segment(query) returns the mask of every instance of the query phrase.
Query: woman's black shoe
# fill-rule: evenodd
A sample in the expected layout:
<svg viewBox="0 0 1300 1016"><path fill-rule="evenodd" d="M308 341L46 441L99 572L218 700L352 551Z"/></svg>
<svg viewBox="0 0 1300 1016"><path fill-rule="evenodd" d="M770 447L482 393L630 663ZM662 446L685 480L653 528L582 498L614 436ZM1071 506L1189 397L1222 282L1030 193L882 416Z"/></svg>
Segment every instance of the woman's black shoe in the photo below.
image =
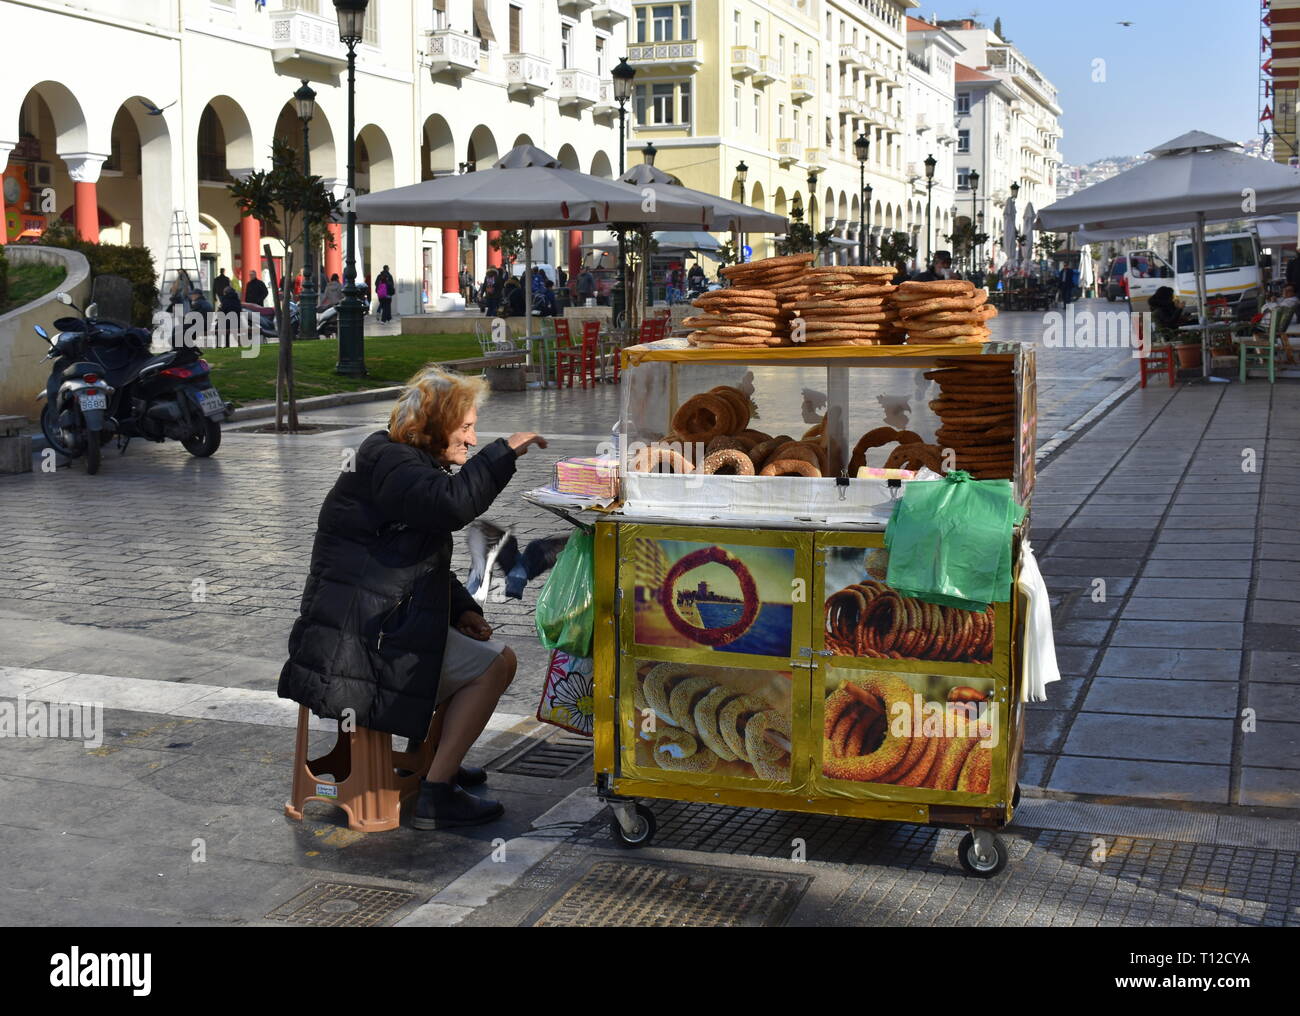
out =
<svg viewBox="0 0 1300 1016"><path fill-rule="evenodd" d="M426 830L477 825L492 821L502 816L505 810L499 802L477 798L470 794L462 787L444 783L432 783L422 780L418 799L411 817L412 828Z"/></svg>

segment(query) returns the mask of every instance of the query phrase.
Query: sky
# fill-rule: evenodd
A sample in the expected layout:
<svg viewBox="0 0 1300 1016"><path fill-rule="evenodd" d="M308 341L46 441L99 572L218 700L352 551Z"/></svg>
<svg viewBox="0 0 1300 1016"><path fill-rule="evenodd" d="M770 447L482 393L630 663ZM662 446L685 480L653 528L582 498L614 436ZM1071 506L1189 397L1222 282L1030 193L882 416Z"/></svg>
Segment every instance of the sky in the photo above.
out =
<svg viewBox="0 0 1300 1016"><path fill-rule="evenodd" d="M995 18L1001 16L1004 34L1057 87L1063 133L1059 146L1066 163L1079 166L1111 155L1135 155L1194 128L1240 142L1258 137L1259 0L1085 0L1079 3L1056 0L926 0L912 15L954 20L980 11L978 20L991 30ZM1093 61L1104 60L1105 81L1093 82ZM1135 22L1131 28L1116 24L1123 19Z"/></svg>

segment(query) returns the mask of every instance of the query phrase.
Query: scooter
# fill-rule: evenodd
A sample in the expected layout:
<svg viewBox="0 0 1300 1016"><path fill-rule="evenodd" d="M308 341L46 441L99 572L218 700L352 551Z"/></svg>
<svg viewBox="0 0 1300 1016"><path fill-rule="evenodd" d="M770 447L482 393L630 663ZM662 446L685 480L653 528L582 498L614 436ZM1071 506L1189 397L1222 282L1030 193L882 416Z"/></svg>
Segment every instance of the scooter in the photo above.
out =
<svg viewBox="0 0 1300 1016"><path fill-rule="evenodd" d="M159 442L169 438L177 440L195 457L209 457L220 447L220 420L228 418L233 404L223 401L209 379L209 366L193 348L182 346L154 356L150 351L150 335L145 329L127 328L95 317L96 304L89 305L83 313L65 292L57 295L58 301L77 310L81 316L58 318L53 325L59 330L53 340L39 324L34 329L51 347L44 359L55 361L46 387L36 397L45 400L40 425L50 447L67 458L84 457L88 475L99 471L101 446L117 435L123 453L133 436Z"/></svg>

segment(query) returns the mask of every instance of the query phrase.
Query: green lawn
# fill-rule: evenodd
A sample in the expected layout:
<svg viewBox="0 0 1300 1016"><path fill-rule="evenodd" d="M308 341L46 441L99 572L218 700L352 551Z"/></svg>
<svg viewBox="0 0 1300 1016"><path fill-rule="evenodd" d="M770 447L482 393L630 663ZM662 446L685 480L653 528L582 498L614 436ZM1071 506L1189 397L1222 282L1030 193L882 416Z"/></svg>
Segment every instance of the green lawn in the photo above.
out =
<svg viewBox="0 0 1300 1016"><path fill-rule="evenodd" d="M9 298L7 303L0 307L0 313L6 312L56 290L66 277L66 269L61 265L29 264L15 264L11 262L8 270Z"/></svg>
<svg viewBox="0 0 1300 1016"><path fill-rule="evenodd" d="M361 378L342 377L333 371L338 359L338 344L335 338L293 342L295 389L299 398L384 387L404 383L426 363L480 356L479 341L470 333L457 334L367 337L365 341L365 361L369 375ZM238 406L273 400L279 347L276 343L259 346L258 356L245 358L237 348L204 350L203 356L213 367L212 381L223 397Z"/></svg>

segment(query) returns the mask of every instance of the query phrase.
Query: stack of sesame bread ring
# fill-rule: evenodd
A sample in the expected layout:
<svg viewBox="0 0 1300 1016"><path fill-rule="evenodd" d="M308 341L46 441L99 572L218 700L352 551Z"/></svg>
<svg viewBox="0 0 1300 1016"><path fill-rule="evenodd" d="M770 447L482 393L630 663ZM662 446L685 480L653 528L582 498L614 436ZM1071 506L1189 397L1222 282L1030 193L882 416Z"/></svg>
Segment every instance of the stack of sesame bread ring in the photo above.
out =
<svg viewBox="0 0 1300 1016"><path fill-rule="evenodd" d="M939 385L941 398L929 402L930 407L940 419L941 425L935 432L936 441L945 449L950 448L955 452L955 468L967 471L976 479L1011 479L1013 474L1015 445L1017 431L1015 386L1010 362L980 357L953 357L938 359L936 368L923 376Z"/></svg>
<svg viewBox="0 0 1300 1016"><path fill-rule="evenodd" d="M901 283L891 298L908 337L908 344L957 343L983 342L992 334L986 322L997 315L997 309L987 304L988 290L977 289L968 280L938 280L929 282L909 281Z"/></svg>
<svg viewBox="0 0 1300 1016"><path fill-rule="evenodd" d="M898 314L890 299L896 288L889 282L895 270L886 266L828 266L810 269L805 273L802 288L790 290L782 308L790 318L788 322L792 344L823 345L873 345L902 343L902 334L898 327Z"/></svg>
<svg viewBox="0 0 1300 1016"><path fill-rule="evenodd" d="M688 337L689 344L705 348L757 348L787 344L786 316L781 309L781 301L790 285L796 284L811 263L813 255L809 253L760 260L726 267L721 272L731 283L728 288L706 292L691 303L703 313L684 318L683 324L693 330Z"/></svg>

